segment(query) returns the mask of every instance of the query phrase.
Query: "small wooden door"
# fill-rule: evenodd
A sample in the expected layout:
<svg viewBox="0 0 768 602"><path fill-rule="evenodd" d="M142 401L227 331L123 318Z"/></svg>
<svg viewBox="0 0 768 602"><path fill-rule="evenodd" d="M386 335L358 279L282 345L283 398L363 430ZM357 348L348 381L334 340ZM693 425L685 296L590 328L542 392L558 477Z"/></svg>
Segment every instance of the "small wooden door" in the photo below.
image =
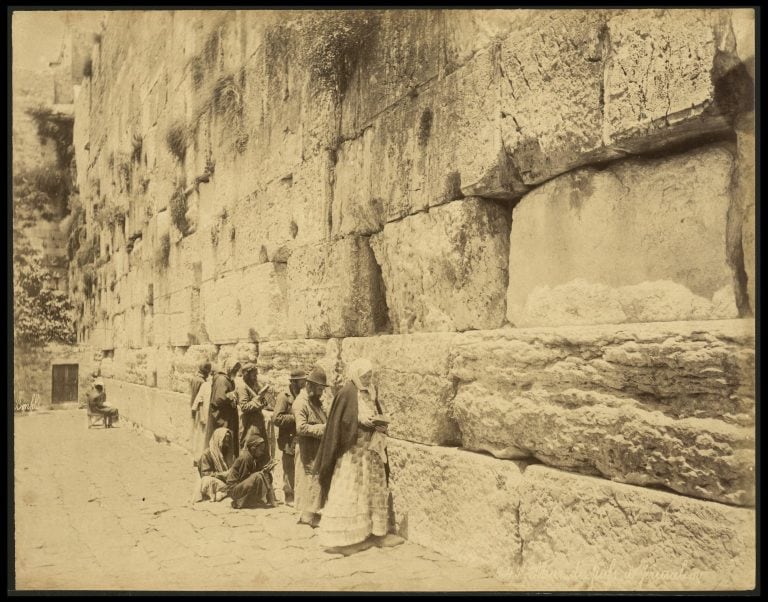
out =
<svg viewBox="0 0 768 602"><path fill-rule="evenodd" d="M78 401L78 364L61 364L52 366L52 403L74 402Z"/></svg>

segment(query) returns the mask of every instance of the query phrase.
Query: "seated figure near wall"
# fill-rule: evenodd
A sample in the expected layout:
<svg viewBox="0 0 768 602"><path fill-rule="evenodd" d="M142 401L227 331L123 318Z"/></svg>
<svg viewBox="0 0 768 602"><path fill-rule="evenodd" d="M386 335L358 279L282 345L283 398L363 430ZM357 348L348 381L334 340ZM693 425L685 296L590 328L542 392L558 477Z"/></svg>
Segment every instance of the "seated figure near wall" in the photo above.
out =
<svg viewBox="0 0 768 602"><path fill-rule="evenodd" d="M255 432L247 439L243 450L230 469L227 484L228 493L232 500L232 508L248 508L275 507L275 497L273 489L271 471L277 463L270 456L266 440Z"/></svg>
<svg viewBox="0 0 768 602"><path fill-rule="evenodd" d="M92 390L87 395L89 413L104 416L105 426L110 429L114 422L118 420L119 416L118 409L107 404L103 381L98 377L94 382Z"/></svg>
<svg viewBox="0 0 768 602"><path fill-rule="evenodd" d="M199 478L196 483L192 501L196 502L208 499L215 501L220 501L227 496L227 486L226 482L230 467L227 462L229 450L232 445L232 439L231 432L225 427L220 427L214 431L209 442L209 447L201 455L197 463Z"/></svg>

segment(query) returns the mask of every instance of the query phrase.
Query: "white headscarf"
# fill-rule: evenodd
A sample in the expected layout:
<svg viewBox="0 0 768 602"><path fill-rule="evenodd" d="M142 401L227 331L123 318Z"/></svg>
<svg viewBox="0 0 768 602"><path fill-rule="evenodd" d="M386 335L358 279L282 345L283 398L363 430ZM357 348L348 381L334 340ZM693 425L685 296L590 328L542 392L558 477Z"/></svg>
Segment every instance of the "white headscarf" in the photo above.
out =
<svg viewBox="0 0 768 602"><path fill-rule="evenodd" d="M214 430L209 443L209 450L214 464L217 471L222 472L227 471L228 468L225 457L222 450L224 439L229 431L229 429L225 427L221 427Z"/></svg>
<svg viewBox="0 0 768 602"><path fill-rule="evenodd" d="M370 390L373 394L373 388L372 384L368 387L364 387L361 381L362 376L373 371L373 365L371 361L365 358L361 358L351 362L348 372L350 378L355 385L360 390Z"/></svg>

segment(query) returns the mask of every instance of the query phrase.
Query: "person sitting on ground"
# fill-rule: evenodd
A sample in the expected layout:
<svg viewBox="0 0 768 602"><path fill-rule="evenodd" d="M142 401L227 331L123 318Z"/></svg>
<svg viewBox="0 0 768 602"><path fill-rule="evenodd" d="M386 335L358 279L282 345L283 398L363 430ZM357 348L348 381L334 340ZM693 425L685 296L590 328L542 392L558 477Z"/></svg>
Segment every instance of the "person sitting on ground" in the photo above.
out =
<svg viewBox="0 0 768 602"><path fill-rule="evenodd" d="M227 481L228 494L232 499L232 508L248 508L275 507L275 498L272 486L272 477L271 472L277 462L270 458L267 442L258 433L253 433L246 441L244 449L231 467Z"/></svg>
<svg viewBox="0 0 768 602"><path fill-rule="evenodd" d="M317 528L320 522L321 496L321 486L313 466L328 417L323 409L321 399L327 383L326 372L319 366L315 366L307 377L305 392L297 398L293 406L297 436L296 452L299 462L295 476L295 507L301 514L298 522Z"/></svg>
<svg viewBox="0 0 768 602"><path fill-rule="evenodd" d="M103 381L98 377L94 382L92 390L88 393L88 407L91 414L103 415L104 419L105 428L112 428L112 424L119 419L119 414L118 409L107 404Z"/></svg>
<svg viewBox="0 0 768 602"><path fill-rule="evenodd" d="M225 427L220 427L214 431L209 443L209 447L200 457L197 464L199 477L193 496L193 503L207 499L220 502L227 494L226 480L229 472L229 466L227 462L228 451L232 444L231 432Z"/></svg>

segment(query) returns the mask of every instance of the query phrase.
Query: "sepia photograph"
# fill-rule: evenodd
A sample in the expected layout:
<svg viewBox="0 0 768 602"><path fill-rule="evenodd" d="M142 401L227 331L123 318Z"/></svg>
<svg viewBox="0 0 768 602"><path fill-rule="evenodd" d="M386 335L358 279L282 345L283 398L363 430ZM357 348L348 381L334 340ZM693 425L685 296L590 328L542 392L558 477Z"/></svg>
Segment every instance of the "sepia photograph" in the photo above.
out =
<svg viewBox="0 0 768 602"><path fill-rule="evenodd" d="M8 7L10 243L8 418L8 593L255 592L759 592L756 491L756 29L760 8L380 8L105 9Z"/></svg>

